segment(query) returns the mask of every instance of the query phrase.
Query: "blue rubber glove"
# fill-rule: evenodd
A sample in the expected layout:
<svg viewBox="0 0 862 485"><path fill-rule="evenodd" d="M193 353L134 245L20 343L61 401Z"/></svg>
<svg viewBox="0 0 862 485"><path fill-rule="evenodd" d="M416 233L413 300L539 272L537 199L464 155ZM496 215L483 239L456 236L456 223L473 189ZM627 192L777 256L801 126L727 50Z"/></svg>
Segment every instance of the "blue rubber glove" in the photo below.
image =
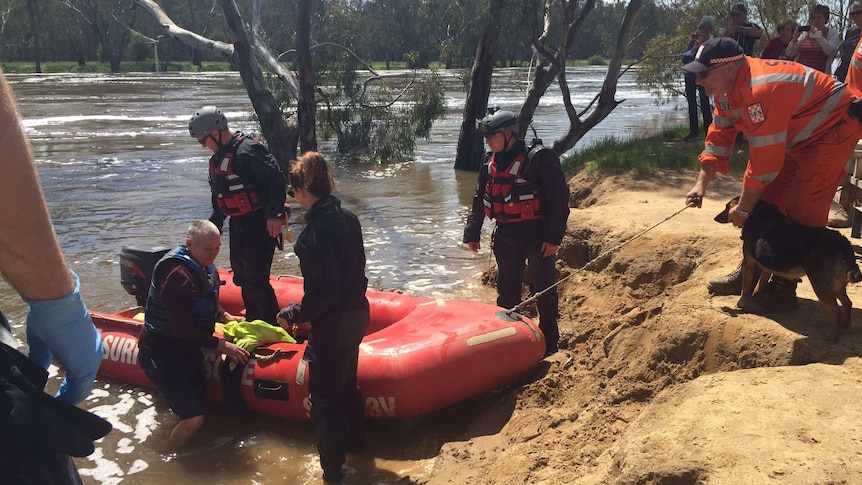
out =
<svg viewBox="0 0 862 485"><path fill-rule="evenodd" d="M102 346L101 337L94 325L79 292L80 284L78 276L73 272L75 290L69 295L60 299L35 301L24 299L29 306L26 329L30 359L45 369L51 364L52 354L60 361L65 369L65 377L55 397L71 404L76 404L84 400L92 389L97 372L102 360Z"/></svg>

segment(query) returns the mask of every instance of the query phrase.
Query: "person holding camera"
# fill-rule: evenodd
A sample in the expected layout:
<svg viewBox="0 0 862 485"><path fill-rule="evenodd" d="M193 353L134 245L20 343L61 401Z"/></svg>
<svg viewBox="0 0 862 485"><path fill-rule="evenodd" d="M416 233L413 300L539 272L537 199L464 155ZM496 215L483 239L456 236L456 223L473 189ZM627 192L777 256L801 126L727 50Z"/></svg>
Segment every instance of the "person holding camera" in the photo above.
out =
<svg viewBox="0 0 862 485"><path fill-rule="evenodd" d="M684 76L685 88L685 96L688 104L689 126L689 133L685 136L684 141L693 141L699 139L698 112L698 96L703 119L704 134L712 122L712 108L709 98L702 87L696 85L696 74L685 72ZM682 57L682 63L686 64L693 61L698 50L703 43L711 38L716 25L713 16L704 16L699 22L697 31L691 34L691 39Z"/></svg>
<svg viewBox="0 0 862 485"><path fill-rule="evenodd" d="M729 37L735 40L743 50L745 55L752 56L755 42L762 37L762 29L757 25L747 21L747 9L744 4L738 3L731 8L730 15L730 25L721 28L719 32L721 36Z"/></svg>
<svg viewBox="0 0 862 485"><path fill-rule="evenodd" d="M760 58L765 59L788 59L785 53L787 46L794 37L798 26L797 22L791 18L784 18L778 25L778 35L769 40L761 53Z"/></svg>
<svg viewBox="0 0 862 485"><path fill-rule="evenodd" d="M827 74L831 74L831 66L833 58L838 48L839 40L839 33L837 29L826 27L830 14L828 6L817 4L812 9L809 15L810 25L799 26L795 36L787 46L785 53L788 58L807 66Z"/></svg>

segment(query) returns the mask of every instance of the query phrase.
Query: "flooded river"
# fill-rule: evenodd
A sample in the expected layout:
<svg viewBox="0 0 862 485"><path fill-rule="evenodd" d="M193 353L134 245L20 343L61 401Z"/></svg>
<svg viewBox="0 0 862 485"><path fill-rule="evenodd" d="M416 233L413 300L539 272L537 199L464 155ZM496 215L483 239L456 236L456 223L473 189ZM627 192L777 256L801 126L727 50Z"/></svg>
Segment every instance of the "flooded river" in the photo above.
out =
<svg viewBox="0 0 862 485"><path fill-rule="evenodd" d="M257 131L249 118L250 103L236 73L141 74L109 75L8 75L22 111L25 129L32 142L42 182L56 230L68 260L81 279L82 294L91 310L110 311L135 304L119 284L118 251L124 246L169 246L182 241L189 221L209 216L210 209L206 170L207 151L188 136L187 120L200 105L216 104L228 115L231 128ZM475 256L459 244L477 175L452 169L464 96L456 73L442 73L447 84L445 117L435 123L429 140L420 140L412 160L336 167L337 194L363 223L370 286L380 289L401 289L419 296L494 301L494 291L480 285L479 276L491 263L487 250ZM76 462L87 484L318 483L320 474L311 424L279 422L268 417L237 418L216 408L191 451L178 456L165 454L158 449L176 422L159 393L100 378L91 396L82 406L110 420L115 429L97 444L96 454ZM448 433L476 411L470 403L409 422L372 422L368 452L351 466L346 483L387 484L406 476L425 476ZM625 137L684 123L685 113L671 105L656 106L651 96L626 76L620 84L617 98L627 100L581 142L580 147L610 135ZM568 125L559 91L548 90L533 120L539 136L551 140ZM501 70L489 104L515 110L521 102L527 73L523 70ZM587 105L603 82L603 68L571 69L570 86L577 106ZM0 282L0 305L12 320L16 336L23 341L24 304L9 286ZM272 271L277 274L299 274L297 259L290 250L276 253ZM226 236L218 266L228 267ZM290 229L296 236L301 229L301 217ZM332 153L331 146L323 145L322 151Z"/></svg>

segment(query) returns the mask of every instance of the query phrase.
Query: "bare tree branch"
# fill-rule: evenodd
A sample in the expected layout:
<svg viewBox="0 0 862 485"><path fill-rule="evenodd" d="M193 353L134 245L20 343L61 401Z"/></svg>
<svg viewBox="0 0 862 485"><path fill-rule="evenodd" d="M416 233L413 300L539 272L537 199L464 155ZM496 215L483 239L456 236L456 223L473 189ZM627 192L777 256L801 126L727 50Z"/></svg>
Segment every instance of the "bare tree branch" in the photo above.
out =
<svg viewBox="0 0 862 485"><path fill-rule="evenodd" d="M373 81L384 79L380 76L369 78L363 83L363 87L361 91L355 98L359 99L361 106L367 108L388 108L395 104L400 98L406 94L409 89L415 82L418 76L418 75L414 70L414 76L407 85L403 88L401 92L397 95L388 103L384 105L369 105L361 101L367 90L367 86Z"/></svg>
<svg viewBox="0 0 862 485"><path fill-rule="evenodd" d="M234 53L234 47L230 44L218 41L212 40L180 27L169 17L155 1L151 0L132 0L138 5L142 7L154 17L168 35L189 46L200 50L213 52L228 59L232 58Z"/></svg>
<svg viewBox="0 0 862 485"><path fill-rule="evenodd" d="M199 50L213 52L229 60L234 57L234 46L228 43L210 39L178 26L154 0L132 0L138 5L144 8L154 17L168 35L188 46ZM289 89L294 96L298 96L299 90L298 83L293 73L283 67L264 46L259 36L255 35L251 47L256 57L262 60L267 66Z"/></svg>
<svg viewBox="0 0 862 485"><path fill-rule="evenodd" d="M365 68L367 70L376 76L382 76L372 68L373 67L349 48L340 44L331 42L323 42L310 47L310 50L313 51L319 47L333 46L344 50L361 63ZM290 49L279 54L276 59L280 61L283 56L296 53L296 49Z"/></svg>

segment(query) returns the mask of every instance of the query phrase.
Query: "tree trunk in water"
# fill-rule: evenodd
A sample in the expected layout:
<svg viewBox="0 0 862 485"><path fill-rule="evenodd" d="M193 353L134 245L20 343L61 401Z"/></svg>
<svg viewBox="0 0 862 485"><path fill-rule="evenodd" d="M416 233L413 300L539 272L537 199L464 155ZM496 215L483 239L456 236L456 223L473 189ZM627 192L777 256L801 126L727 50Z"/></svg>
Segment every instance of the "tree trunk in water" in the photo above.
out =
<svg viewBox="0 0 862 485"><path fill-rule="evenodd" d="M485 115L490 91L494 62L498 48L502 17L505 0L491 0L489 8L489 19L486 25L479 44L471 72L471 79L466 101L465 109L456 152L455 169L478 171L484 152L483 138L475 135L475 120Z"/></svg>
<svg viewBox="0 0 862 485"><path fill-rule="evenodd" d="M33 38L33 42L35 62L35 73L41 73L41 45L39 31L40 31L38 23L38 7L37 0L28 0L27 5L31 31Z"/></svg>
<svg viewBox="0 0 862 485"><path fill-rule="evenodd" d="M311 62L310 45L311 13L310 0L300 0L298 7L297 22L297 68L300 91L297 102L297 114L299 130L300 153L317 150L316 124L315 80Z"/></svg>
<svg viewBox="0 0 862 485"><path fill-rule="evenodd" d="M192 0L185 0L190 13L189 24L192 31L202 35L206 32L201 31L198 13ZM198 70L202 71L202 57L201 52L197 49L192 47L190 49L192 65L197 66Z"/></svg>
<svg viewBox="0 0 862 485"><path fill-rule="evenodd" d="M118 53L111 53L109 56L109 62L110 68L112 73L116 73L120 72L121 68L121 55Z"/></svg>
<svg viewBox="0 0 862 485"><path fill-rule="evenodd" d="M249 97L260 122L262 134L266 138L270 150L285 173L289 171L291 161L296 158L297 131L295 127L290 127L282 117L277 101L266 85L262 72L254 56L243 21L234 0L219 0L223 10L228 28L235 38L233 44L234 50L232 61L239 71Z"/></svg>

